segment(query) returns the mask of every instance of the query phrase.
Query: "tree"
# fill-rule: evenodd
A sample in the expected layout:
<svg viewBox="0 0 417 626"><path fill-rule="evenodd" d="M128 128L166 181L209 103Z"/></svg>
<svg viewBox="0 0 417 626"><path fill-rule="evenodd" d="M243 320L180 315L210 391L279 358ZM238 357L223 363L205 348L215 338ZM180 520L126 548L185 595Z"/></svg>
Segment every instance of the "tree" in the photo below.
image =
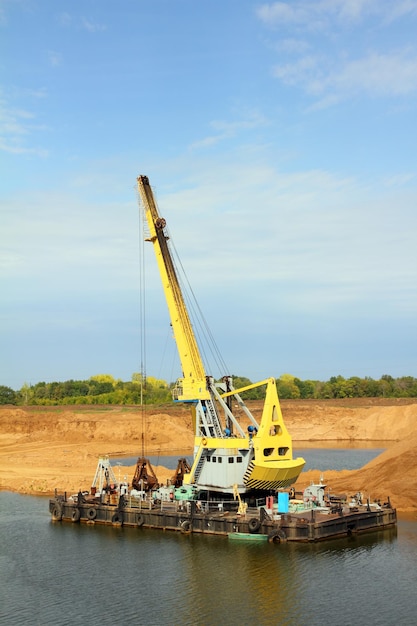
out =
<svg viewBox="0 0 417 626"><path fill-rule="evenodd" d="M90 378L89 390L88 395L95 396L109 393L113 391L113 383L109 381L99 381L94 378Z"/></svg>
<svg viewBox="0 0 417 626"><path fill-rule="evenodd" d="M394 381L393 377L389 375L383 375L380 380L379 383L381 390L381 395L385 397L390 397L392 394L392 392Z"/></svg>
<svg viewBox="0 0 417 626"><path fill-rule="evenodd" d="M290 374L283 374L277 381L277 389L279 397L283 399L293 399L300 398L300 389L295 382L295 377Z"/></svg>
<svg viewBox="0 0 417 626"><path fill-rule="evenodd" d="M33 397L33 387L32 387L25 382L19 392L20 402L26 405L27 404L31 404L31 401Z"/></svg>
<svg viewBox="0 0 417 626"><path fill-rule="evenodd" d="M131 382L124 382L107 374L99 374L85 381L71 380L60 382L40 382L34 385L24 384L18 392L6 386L0 386L0 404L31 405L98 404L160 404L172 401L171 393L175 383L169 384L165 381L151 376L147 377L138 373L133 373ZM278 394L282 399L313 398L322 399L364 397L386 397L417 398L417 378L406 376L395 378L389 375L383 375L379 381L368 377L362 378L353 376L347 379L340 375L331 377L327 382L309 380L303 381L290 374L284 374L276 381ZM264 398L265 384L241 393L245 400L256 400ZM253 385L248 377L232 375L234 389Z"/></svg>
<svg viewBox="0 0 417 626"><path fill-rule="evenodd" d="M331 377L329 381L331 386L332 392L332 397L337 398L343 398L348 397L349 391L348 393L349 386L347 382L343 376L339 375L336 377Z"/></svg>
<svg viewBox="0 0 417 626"><path fill-rule="evenodd" d="M300 394L300 398L305 399L310 398L314 398L315 394L316 386L314 382L310 380L303 381L295 377L294 384L299 388Z"/></svg>
<svg viewBox="0 0 417 626"><path fill-rule="evenodd" d="M16 392L12 389L10 387L4 386L0 386L0 403L1 405L12 404L16 404L17 396Z"/></svg>
<svg viewBox="0 0 417 626"><path fill-rule="evenodd" d="M116 381L112 375L108 374L99 374L97 375L91 376L89 380L91 381L95 381L101 383L111 383L112 386L116 384L117 381Z"/></svg>

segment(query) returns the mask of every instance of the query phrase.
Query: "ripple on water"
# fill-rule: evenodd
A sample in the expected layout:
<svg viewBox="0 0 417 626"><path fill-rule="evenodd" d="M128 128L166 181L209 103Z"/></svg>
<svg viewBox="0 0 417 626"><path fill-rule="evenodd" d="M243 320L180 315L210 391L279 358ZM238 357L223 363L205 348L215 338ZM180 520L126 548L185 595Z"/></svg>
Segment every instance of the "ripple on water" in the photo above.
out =
<svg viewBox="0 0 417 626"><path fill-rule="evenodd" d="M407 522L396 532L375 533L365 536L320 544L281 544L232 542L225 538L136 529L106 527L51 522L48 513L48 501L44 498L25 498L14 494L0 493L0 623L15 626L26 625L128 625L203 624L207 626L222 624L281 624L286 626L349 625L368 621L375 626L415 624L415 590L417 586L417 523Z"/></svg>

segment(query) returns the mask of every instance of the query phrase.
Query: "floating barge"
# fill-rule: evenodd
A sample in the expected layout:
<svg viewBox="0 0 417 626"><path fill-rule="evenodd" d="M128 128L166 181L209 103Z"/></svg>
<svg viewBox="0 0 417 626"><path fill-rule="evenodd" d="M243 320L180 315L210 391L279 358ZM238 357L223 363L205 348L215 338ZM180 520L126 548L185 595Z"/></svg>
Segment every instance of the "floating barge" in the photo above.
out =
<svg viewBox="0 0 417 626"><path fill-rule="evenodd" d="M294 458L292 438L285 425L279 402L275 377L235 388L233 378L229 373L214 377L206 371L177 274L178 265L172 256L166 220L161 217L147 176L138 176L138 196L148 229L143 238L153 245L183 373L172 390L173 400L190 406L194 433L194 458L191 466L184 458L170 484L161 489L157 478L144 456L139 459L130 490L128 484L118 484L108 458L100 457L91 491L71 496L55 494L48 505L53 521L109 525L177 531L186 534L196 533L227 536L233 539L267 539L271 542L314 542L394 527L397 521L396 514L389 501L384 504L363 502L361 493L350 499L326 495L324 484L310 485L297 501L294 486L305 464L304 458ZM260 419L252 414L242 397L247 391L264 388L265 398ZM219 355L218 349L211 341L212 355ZM203 318L197 325L202 329L207 327Z"/></svg>
<svg viewBox="0 0 417 626"><path fill-rule="evenodd" d="M127 495L108 495L98 498L80 493L77 497L56 494L49 504L52 520L56 522L85 523L179 532L183 534L204 534L228 536L232 539L265 539L272 543L291 542L315 542L386 529L395 527L397 522L396 510L392 508L389 500L385 504L371 503L362 504L349 502L339 503L335 506L323 507L312 506L308 509L278 513L278 503L269 501L263 506L249 507L243 512L239 512L240 503L233 501L214 502L184 501L162 502L158 503Z"/></svg>

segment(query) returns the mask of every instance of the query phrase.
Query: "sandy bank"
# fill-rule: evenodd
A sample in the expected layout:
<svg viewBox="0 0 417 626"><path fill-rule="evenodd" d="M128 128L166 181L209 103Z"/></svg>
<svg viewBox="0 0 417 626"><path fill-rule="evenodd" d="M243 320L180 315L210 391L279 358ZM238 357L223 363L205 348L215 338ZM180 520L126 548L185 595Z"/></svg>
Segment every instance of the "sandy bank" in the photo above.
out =
<svg viewBox="0 0 417 626"><path fill-rule="evenodd" d="M167 405L162 407L152 407L142 411L136 407L50 407L0 408L0 488L28 494L51 494L56 488L73 492L90 487L99 454L137 456L144 449L146 454L168 454L192 450L193 438L190 414L185 406ZM414 431L417 420L417 402L394 400L351 399L340 401L282 401L282 408L286 424L295 441L385 441L387 450L364 468L351 472L326 472L325 480L336 491L356 492L361 491L372 498L386 499L388 495L398 510L417 514L417 436ZM303 473L297 484L297 490L320 476L320 467L316 471ZM165 481L173 472L157 466L156 472L160 481ZM134 467L122 469L122 473L131 479ZM262 406L253 402L251 409L258 416ZM242 414L242 425L246 420Z"/></svg>

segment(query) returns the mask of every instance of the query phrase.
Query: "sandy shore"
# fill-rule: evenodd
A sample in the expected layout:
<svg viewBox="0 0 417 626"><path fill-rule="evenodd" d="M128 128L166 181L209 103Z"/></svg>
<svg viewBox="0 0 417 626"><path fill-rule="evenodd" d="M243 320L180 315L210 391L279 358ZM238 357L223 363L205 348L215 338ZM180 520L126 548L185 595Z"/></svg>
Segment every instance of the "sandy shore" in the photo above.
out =
<svg viewBox="0 0 417 626"><path fill-rule="evenodd" d="M146 456L170 454L190 454L194 442L190 415L187 408L180 405L166 405L161 407L147 407L145 411L135 407L0 407L0 489L27 494L52 494L55 488L72 493L91 486L99 454L138 456L144 451ZM417 516L417 436L414 431L417 418L417 402L398 400L351 399L340 401L282 401L282 408L286 424L299 448L306 442L311 446L322 447L322 442L339 441L350 445L353 441L376 442L376 446L386 448L386 452L358 471L326 472L323 479L335 490L350 493L361 491L367 496L384 500L389 496L397 511ZM298 490L319 478L321 470L303 472L296 486ZM162 467L154 467L160 482L165 482L174 472ZM131 480L135 466L121 468L122 474ZM258 416L262 406L253 402L251 409Z"/></svg>

